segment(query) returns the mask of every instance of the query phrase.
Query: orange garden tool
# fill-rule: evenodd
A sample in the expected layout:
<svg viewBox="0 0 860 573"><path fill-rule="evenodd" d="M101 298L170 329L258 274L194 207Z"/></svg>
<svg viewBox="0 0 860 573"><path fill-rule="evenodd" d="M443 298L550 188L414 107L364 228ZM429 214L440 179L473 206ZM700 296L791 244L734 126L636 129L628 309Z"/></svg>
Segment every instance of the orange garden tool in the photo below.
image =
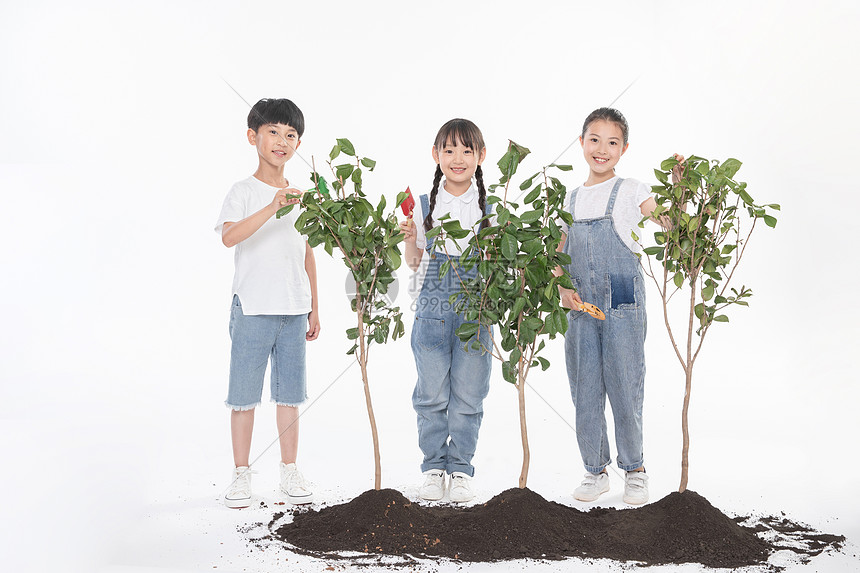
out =
<svg viewBox="0 0 860 573"><path fill-rule="evenodd" d="M595 305L584 301L581 305L580 311L585 312L594 317L600 320L605 320L605 314Z"/></svg>

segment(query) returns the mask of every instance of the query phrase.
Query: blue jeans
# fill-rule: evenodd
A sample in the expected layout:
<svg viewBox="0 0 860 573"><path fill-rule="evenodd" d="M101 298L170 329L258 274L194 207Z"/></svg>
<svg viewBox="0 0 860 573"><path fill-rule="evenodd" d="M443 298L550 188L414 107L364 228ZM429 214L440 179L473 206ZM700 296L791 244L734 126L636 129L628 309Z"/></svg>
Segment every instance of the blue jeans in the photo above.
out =
<svg viewBox="0 0 860 573"><path fill-rule="evenodd" d="M239 297L234 295L231 310L229 329L232 344L228 395L225 405L234 410L250 410L260 405L266 368L271 357L270 393L272 401L279 405L298 406L307 399L306 388L305 350L307 326L307 314L297 315L244 315Z"/></svg>
<svg viewBox="0 0 860 573"><path fill-rule="evenodd" d="M479 341L483 349L471 349L472 340L464 344L454 332L465 321L453 309L447 297L457 291L458 285L456 275L452 270L441 280L438 276L439 263L447 258L438 252L430 263L421 294L417 300L416 315L411 335L411 344L419 377L412 398L416 413L420 448L425 456L420 470L441 469L448 473L461 472L473 477L474 471L471 461L474 455L483 414L483 399L488 395L492 356L486 349L492 349L492 332L485 328L481 328Z"/></svg>

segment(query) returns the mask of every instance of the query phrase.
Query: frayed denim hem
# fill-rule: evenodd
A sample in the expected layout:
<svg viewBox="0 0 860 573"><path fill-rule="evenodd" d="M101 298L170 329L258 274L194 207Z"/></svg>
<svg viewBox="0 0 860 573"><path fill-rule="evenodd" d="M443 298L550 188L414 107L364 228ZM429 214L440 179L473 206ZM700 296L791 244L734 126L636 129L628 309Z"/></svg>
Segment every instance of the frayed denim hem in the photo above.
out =
<svg viewBox="0 0 860 573"><path fill-rule="evenodd" d="M234 411L244 411L253 410L261 404L259 401L255 403L250 405L238 406L232 405L225 401L225 405L230 409Z"/></svg>
<svg viewBox="0 0 860 573"><path fill-rule="evenodd" d="M277 406L281 406L292 407L297 408L306 403L307 399L306 398L300 402L296 403L279 402L274 399L270 401L273 403Z"/></svg>

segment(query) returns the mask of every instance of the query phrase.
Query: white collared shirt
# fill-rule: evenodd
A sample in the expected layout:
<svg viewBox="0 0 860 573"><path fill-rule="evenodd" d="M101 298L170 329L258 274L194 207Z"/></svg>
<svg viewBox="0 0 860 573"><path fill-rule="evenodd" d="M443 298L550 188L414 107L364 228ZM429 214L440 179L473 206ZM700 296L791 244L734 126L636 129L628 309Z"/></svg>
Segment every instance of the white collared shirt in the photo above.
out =
<svg viewBox="0 0 860 573"><path fill-rule="evenodd" d="M433 227L439 226L439 218L450 213L450 220L459 220L462 228L467 229L474 227L483 216L478 199L479 192L474 178L470 187L464 194L457 196L450 194L445 188L445 177L440 181L433 213ZM409 293L413 298L417 298L422 288L430 258L425 250L427 241L423 224L425 216L420 200L416 200L412 216L416 226L416 246L422 250L422 257L418 268L412 275L409 282ZM447 248L447 255L458 256L467 248L471 235L462 239L456 240L446 236L444 249L440 241L436 242L435 251L444 254ZM495 224L495 213L489 224Z"/></svg>

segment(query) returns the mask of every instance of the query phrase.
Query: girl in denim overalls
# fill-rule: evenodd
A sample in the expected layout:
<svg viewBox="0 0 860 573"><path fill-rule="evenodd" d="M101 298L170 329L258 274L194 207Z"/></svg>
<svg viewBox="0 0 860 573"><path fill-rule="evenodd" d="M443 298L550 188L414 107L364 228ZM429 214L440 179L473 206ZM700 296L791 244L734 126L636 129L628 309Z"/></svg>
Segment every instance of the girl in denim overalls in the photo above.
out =
<svg viewBox="0 0 860 573"><path fill-rule="evenodd" d="M576 430L579 448L587 473L582 483L574 492L574 498L592 502L609 489L609 477L605 469L611 462L604 409L608 396L614 420L618 467L626 472L624 502L634 504L645 503L648 498L647 477L644 469L642 419L645 368L644 349L646 326L644 282L637 255L639 248L631 234L643 216L649 217L657 205L647 186L635 180L616 177L614 167L628 147L628 125L623 115L615 109L601 107L586 118L580 140L590 172L585 185L572 190L569 201L569 209L574 219L568 230L564 248L572 260L569 270L576 292L562 289L562 303L571 309L565 341L565 352L569 382L576 413ZM603 322L578 309L583 301L595 304L606 313Z"/></svg>
<svg viewBox="0 0 860 573"><path fill-rule="evenodd" d="M481 132L471 121L455 119L446 123L437 134L432 154L437 166L431 194L421 196L416 211L420 227L410 217L399 225L405 236L406 262L412 270L417 271L410 287L418 295L415 302L416 314L410 340L419 377L412 398L417 417L419 446L425 456L421 468L425 478L418 495L425 500L439 500L445 496L445 473L450 475L449 500L457 502L469 501L474 497L470 481L475 473L471 461L474 454L483 413L482 401L488 395L492 356L492 334L488 329L480 328L479 337L482 349L477 350L459 340L454 331L465 321L454 310L448 296L458 292L461 280L473 277L476 269L451 271L439 279L440 266L448 259L456 260L468 243L468 239L426 239L425 234L447 213L465 229L474 228L489 211L480 166L486 154Z"/></svg>

